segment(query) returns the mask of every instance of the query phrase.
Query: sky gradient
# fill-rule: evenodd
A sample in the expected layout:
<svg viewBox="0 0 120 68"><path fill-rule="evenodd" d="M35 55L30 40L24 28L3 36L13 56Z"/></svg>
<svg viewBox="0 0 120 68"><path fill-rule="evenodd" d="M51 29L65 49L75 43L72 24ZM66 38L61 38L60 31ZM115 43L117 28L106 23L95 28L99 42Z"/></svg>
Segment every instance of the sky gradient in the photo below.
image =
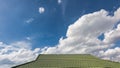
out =
<svg viewBox="0 0 120 68"><path fill-rule="evenodd" d="M0 52L0 68L6 67L6 68L33 60L35 59L38 54L49 54L54 53L61 54L91 54L101 58L110 60L120 62L120 10L120 0L91 0L93 1L87 0L0 0ZM28 54L27 56L25 55Z"/></svg>

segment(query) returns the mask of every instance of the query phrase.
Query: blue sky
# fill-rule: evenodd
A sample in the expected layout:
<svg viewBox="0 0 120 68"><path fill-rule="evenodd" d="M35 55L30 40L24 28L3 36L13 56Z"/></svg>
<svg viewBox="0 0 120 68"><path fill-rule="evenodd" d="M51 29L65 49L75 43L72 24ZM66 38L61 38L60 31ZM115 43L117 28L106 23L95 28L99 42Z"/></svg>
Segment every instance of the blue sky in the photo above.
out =
<svg viewBox="0 0 120 68"><path fill-rule="evenodd" d="M119 14L120 0L0 0L0 50L1 48L0 55L4 58L0 59L0 65L6 59L12 64L5 62L3 67L7 66L7 67L18 64L23 63L27 61L34 60L32 59L37 57L32 55L37 55L41 53L89 53L97 56L101 58L116 61L116 58L120 55L118 55L120 52L118 51L120 46L119 24L120 22L119 18L120 18ZM26 55L22 61L18 61L17 59L21 57L18 57L27 53L31 54L28 57L28 59L25 59ZM101 45L100 47L94 47L98 49L92 50L90 47L98 46ZM113 50L116 55L112 60L111 57L113 57ZM18 56L17 58L13 60L13 56ZM94 54L93 51L97 51ZM82 20L85 18L86 21ZM86 47L87 48L82 48L82 47ZM5 55L6 57L5 59L4 57ZM19 50L16 49L19 48ZM20 52L23 51L23 53ZM8 57L11 56L11 58ZM85 24L80 24L83 23ZM10 48L12 49L7 49ZM86 51L89 50L91 51ZM17 55L20 54L22 55Z"/></svg>
<svg viewBox="0 0 120 68"><path fill-rule="evenodd" d="M33 47L42 47L47 45L48 46L52 46L58 43L60 37L65 37L66 32L69 25L75 22L78 18L84 14L100 10L100 9L104 9L111 12L115 10L119 7L120 3L119 0L109 0L109 3L108 0L95 0L91 1L87 0L81 1L83 0L63 0L61 4L59 4L58 5L57 0L20 0L10 0L12 1L4 0L0 0L0 21L0 39L2 42L9 43L21 40L26 40L26 37L30 37L31 39L32 44L33 42ZM44 13L39 14L39 8L42 7L45 9ZM25 22L30 19L32 19L34 20L29 23Z"/></svg>

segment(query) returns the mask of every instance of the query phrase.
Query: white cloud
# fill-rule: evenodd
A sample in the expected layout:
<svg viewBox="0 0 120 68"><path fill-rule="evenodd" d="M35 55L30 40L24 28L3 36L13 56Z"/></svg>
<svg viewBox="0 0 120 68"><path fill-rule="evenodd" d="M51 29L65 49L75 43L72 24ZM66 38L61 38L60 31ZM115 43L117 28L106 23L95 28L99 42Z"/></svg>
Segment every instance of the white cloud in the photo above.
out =
<svg viewBox="0 0 120 68"><path fill-rule="evenodd" d="M62 0L58 0L58 4L61 4L62 2Z"/></svg>
<svg viewBox="0 0 120 68"><path fill-rule="evenodd" d="M39 10L40 15L41 14L45 12L45 8L44 7L40 7Z"/></svg>
<svg viewBox="0 0 120 68"><path fill-rule="evenodd" d="M9 45L2 42L0 45L0 68L10 68L12 66L24 63L35 59L40 52L39 53L40 49L38 48L37 48L33 50L31 49L30 44L29 42L22 41L18 41L20 42L17 42L9 44Z"/></svg>
<svg viewBox="0 0 120 68"><path fill-rule="evenodd" d="M107 51L100 51L100 53L99 53L101 58L114 61L120 62L120 47L114 47L116 48L105 50Z"/></svg>
<svg viewBox="0 0 120 68"><path fill-rule="evenodd" d="M107 43L113 43L117 41L118 40L120 40L120 24L116 27L118 28L105 33L105 37L104 42Z"/></svg>
<svg viewBox="0 0 120 68"><path fill-rule="evenodd" d="M35 19L31 18L25 21L25 22L29 24L33 22L34 20Z"/></svg>
<svg viewBox="0 0 120 68"><path fill-rule="evenodd" d="M73 24L71 24L68 28L66 35L67 38L63 39L64 38L60 38L59 43L59 44L53 47L45 47L41 49L37 48L33 50L31 48L31 43L23 41L20 41L9 44L6 44L2 42L0 42L0 68L8 68L14 65L24 63L32 60L36 58L36 57L39 53L44 54L57 54L55 53L64 54L92 54L101 58L106 59L112 60L115 61L119 61L120 63L120 47L116 47L114 48L112 47L116 44L114 42L120 39L120 25L119 23L116 29L113 29L115 23L116 24L119 20L120 22L120 9L114 12L114 16L109 16L109 12L106 11L102 9L102 10L92 13L91 13L84 15L80 18ZM104 34L105 37L104 40L99 40L98 37L102 34ZM45 11L42 8L42 12L39 13L42 13ZM28 38L29 40L29 37Z"/></svg>
<svg viewBox="0 0 120 68"><path fill-rule="evenodd" d="M108 49L110 49L115 45L114 42L118 39L120 39L120 33L119 29L120 31L119 24L118 27L115 29L113 29L115 23L116 24L119 20L120 22L120 9L118 9L118 10L114 12L114 16L110 16L108 11L105 11L103 8L102 10L92 13L91 13L84 15L80 18L73 24L71 24L68 28L66 35L67 38L63 39L62 37L59 41L59 44L53 47L48 47L43 49L42 53L47 54L55 53L70 54L92 54L99 57L104 58L106 58L105 56L101 56L106 52L110 50ZM105 39L102 41L97 38L103 33L104 35L105 33ZM116 57L115 58L112 54L110 55L112 56L107 56L107 58L109 58L113 57L115 59ZM116 48L114 48L111 50L116 50ZM117 52L111 52L115 54ZM110 43L106 43L106 41L108 42ZM112 42L111 40L112 38ZM119 55L115 55L117 56ZM117 60L113 60L115 61ZM112 32L114 33L111 33ZM102 52L104 53L101 53Z"/></svg>
<svg viewBox="0 0 120 68"><path fill-rule="evenodd" d="M31 40L31 37L26 37L27 40Z"/></svg>

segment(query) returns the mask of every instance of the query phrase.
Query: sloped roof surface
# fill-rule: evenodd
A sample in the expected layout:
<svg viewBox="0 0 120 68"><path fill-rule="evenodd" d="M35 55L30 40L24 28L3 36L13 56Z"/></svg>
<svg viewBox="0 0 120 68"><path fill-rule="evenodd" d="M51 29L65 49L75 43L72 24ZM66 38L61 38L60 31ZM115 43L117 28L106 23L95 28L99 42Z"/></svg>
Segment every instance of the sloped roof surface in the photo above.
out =
<svg viewBox="0 0 120 68"><path fill-rule="evenodd" d="M45 54L47 55L43 54L41 55L39 55L37 59L34 61L24 64L13 67L14 68L120 68L120 63L110 61L104 60L102 60L91 55L85 54Z"/></svg>

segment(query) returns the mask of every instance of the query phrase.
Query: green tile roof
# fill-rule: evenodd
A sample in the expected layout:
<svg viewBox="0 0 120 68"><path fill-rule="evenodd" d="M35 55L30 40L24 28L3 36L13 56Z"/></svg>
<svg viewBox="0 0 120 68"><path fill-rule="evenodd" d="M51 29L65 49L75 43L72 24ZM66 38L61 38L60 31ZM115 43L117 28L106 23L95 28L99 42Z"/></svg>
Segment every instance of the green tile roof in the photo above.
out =
<svg viewBox="0 0 120 68"><path fill-rule="evenodd" d="M104 60L102 60L98 58L88 54L42 54L38 56L38 58L34 61L20 65L19 65L11 68L120 68L120 63L110 61Z"/></svg>

